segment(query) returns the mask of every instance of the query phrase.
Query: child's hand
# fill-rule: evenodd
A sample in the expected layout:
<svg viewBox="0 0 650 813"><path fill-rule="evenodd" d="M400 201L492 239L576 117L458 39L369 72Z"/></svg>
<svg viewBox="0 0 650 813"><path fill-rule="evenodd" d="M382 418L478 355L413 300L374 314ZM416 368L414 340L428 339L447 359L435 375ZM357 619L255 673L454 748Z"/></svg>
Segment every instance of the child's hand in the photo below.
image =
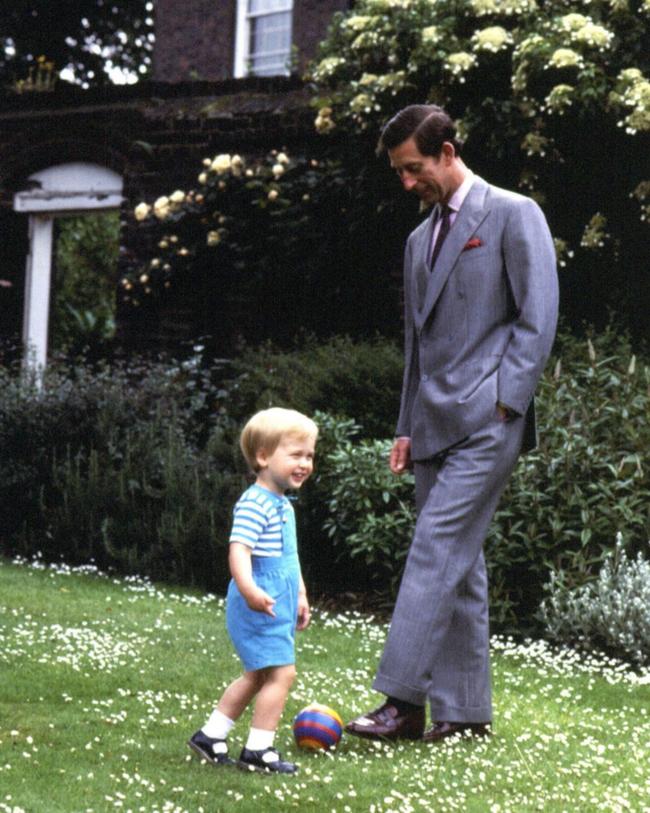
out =
<svg viewBox="0 0 650 813"><path fill-rule="evenodd" d="M310 621L311 613L306 594L299 593L298 602L297 625L297 630L304 630L308 625Z"/></svg>
<svg viewBox="0 0 650 813"><path fill-rule="evenodd" d="M272 597L260 588L255 588L245 596L246 601L250 609L275 617L275 614L273 608L275 601Z"/></svg>

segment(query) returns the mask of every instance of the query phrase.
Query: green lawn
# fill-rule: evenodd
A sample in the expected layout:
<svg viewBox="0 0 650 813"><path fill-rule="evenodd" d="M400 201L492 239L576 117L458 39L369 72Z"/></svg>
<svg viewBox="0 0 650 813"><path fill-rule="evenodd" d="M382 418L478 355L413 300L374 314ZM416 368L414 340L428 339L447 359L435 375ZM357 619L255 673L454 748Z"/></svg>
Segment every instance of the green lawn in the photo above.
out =
<svg viewBox="0 0 650 813"><path fill-rule="evenodd" d="M455 741L432 747L421 744L377 745L346 736L333 754L301 752L293 745L290 720L310 700L330 704L346 719L366 709L379 699L369 688L386 630L362 615L316 612L312 626L300 636L297 680L278 737L279 750L302 766L298 777L251 775L231 768L219 769L201 763L185 746L187 738L203 722L213 702L239 669L225 634L222 601L212 596L158 587L137 579L122 579L0 560L0 813L74 813L114 811L153 813L310 810L343 813L347 811L474 811L482 813L540 811L650 811L650 676L638 677L621 665L552 651L537 641L522 647L503 639L494 640L496 735L488 741ZM236 752L247 732L248 718L239 722L232 739Z"/></svg>

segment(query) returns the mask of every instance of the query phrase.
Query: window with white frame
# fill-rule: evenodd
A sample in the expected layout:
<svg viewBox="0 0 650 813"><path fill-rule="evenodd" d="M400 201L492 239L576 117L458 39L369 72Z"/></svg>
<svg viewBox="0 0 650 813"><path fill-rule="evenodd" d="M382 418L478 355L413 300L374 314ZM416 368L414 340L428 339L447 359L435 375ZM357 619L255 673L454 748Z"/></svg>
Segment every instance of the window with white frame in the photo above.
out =
<svg viewBox="0 0 650 813"><path fill-rule="evenodd" d="M235 77L254 76L288 75L290 71L293 0L238 0L237 38L235 52Z"/></svg>

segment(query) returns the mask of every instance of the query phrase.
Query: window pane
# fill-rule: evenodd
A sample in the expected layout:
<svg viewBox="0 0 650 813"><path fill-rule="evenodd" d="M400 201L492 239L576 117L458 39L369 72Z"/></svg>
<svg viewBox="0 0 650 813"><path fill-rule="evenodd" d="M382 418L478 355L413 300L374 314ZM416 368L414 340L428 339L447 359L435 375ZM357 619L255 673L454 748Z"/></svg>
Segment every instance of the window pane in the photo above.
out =
<svg viewBox="0 0 650 813"><path fill-rule="evenodd" d="M260 76L279 76L287 73L286 58L279 60L275 57L259 57L254 60L252 66L251 75Z"/></svg>
<svg viewBox="0 0 650 813"><path fill-rule="evenodd" d="M291 50L291 11L264 15L250 19L250 46L249 53L251 73L255 75L275 75L288 73L288 66Z"/></svg>
<svg viewBox="0 0 650 813"><path fill-rule="evenodd" d="M290 45L289 15L279 14L253 21L251 32L251 56L263 53L283 51L288 52Z"/></svg>
<svg viewBox="0 0 650 813"><path fill-rule="evenodd" d="M292 0L249 0L249 14L256 14L265 12L284 11L292 8Z"/></svg>

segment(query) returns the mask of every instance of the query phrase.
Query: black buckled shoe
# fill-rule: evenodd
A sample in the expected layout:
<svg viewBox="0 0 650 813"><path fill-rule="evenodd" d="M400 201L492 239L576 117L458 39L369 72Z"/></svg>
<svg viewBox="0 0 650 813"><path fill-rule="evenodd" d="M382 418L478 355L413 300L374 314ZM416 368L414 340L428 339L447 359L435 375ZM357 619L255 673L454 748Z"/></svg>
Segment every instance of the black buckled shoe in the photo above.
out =
<svg viewBox="0 0 650 813"><path fill-rule="evenodd" d="M188 745L197 755L211 764L218 766L234 765L235 761L228 756L228 748L226 740L210 738L199 729L188 741Z"/></svg>
<svg viewBox="0 0 650 813"><path fill-rule="evenodd" d="M248 770L272 773L293 774L298 771L298 766L294 763L283 761L278 751L273 748L268 748L257 751L250 750L244 747L239 758L238 765L241 769Z"/></svg>

